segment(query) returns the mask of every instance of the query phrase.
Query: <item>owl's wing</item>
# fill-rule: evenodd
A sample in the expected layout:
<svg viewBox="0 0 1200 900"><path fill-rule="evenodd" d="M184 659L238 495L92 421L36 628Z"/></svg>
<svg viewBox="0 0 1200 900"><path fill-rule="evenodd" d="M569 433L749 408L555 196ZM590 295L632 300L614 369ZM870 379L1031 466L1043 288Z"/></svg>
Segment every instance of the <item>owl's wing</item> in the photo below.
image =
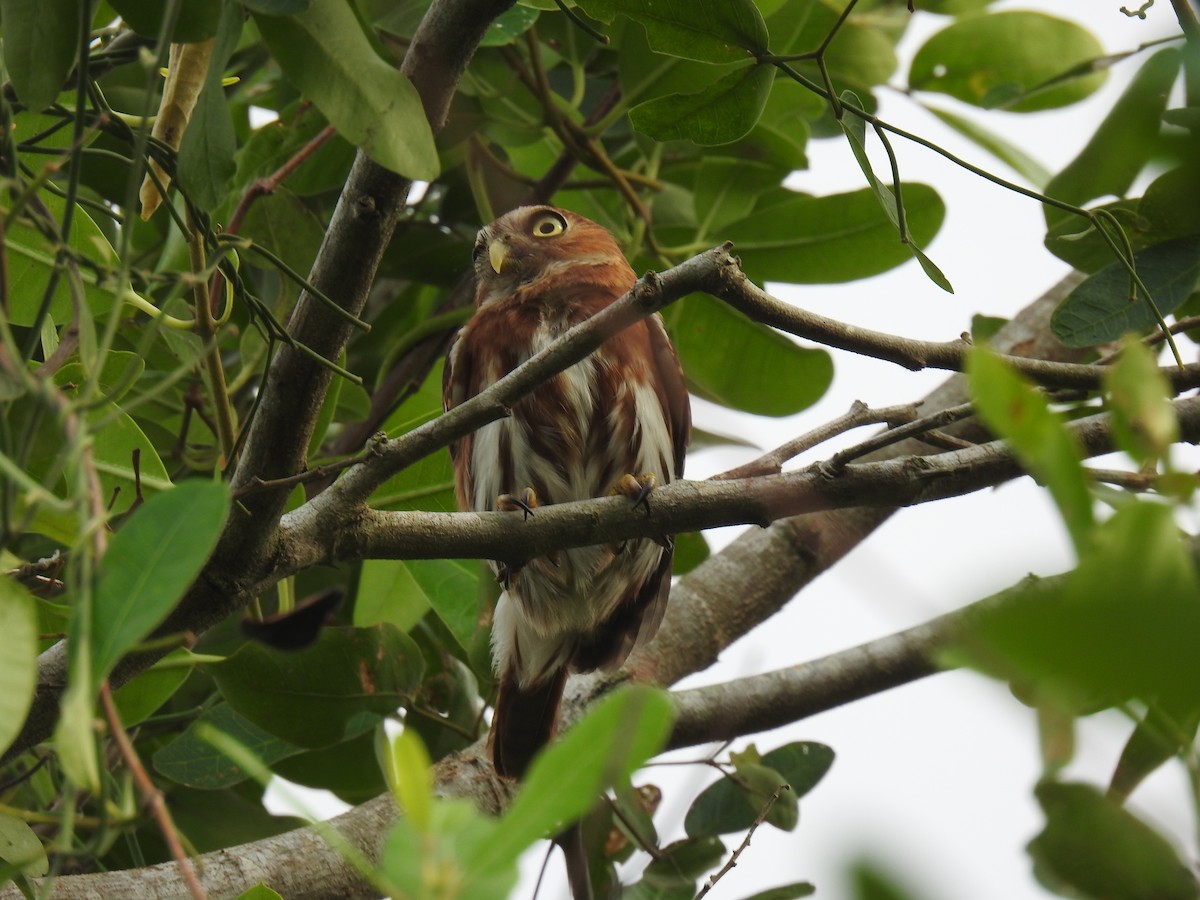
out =
<svg viewBox="0 0 1200 900"><path fill-rule="evenodd" d="M675 478L682 477L686 450L691 438L691 421L690 400L685 379L677 354L667 335L661 316L657 313L645 320L649 336L652 362L658 376L655 380L661 403L671 430L674 450Z"/></svg>
<svg viewBox="0 0 1200 900"><path fill-rule="evenodd" d="M444 411L448 411L469 399L472 370L471 355L467 349L465 338L467 330L465 326L456 333L448 349L444 365L442 390ZM457 500L460 509L469 509L469 500L472 495L471 447L474 436L468 435L450 443L448 447L453 465Z"/></svg>

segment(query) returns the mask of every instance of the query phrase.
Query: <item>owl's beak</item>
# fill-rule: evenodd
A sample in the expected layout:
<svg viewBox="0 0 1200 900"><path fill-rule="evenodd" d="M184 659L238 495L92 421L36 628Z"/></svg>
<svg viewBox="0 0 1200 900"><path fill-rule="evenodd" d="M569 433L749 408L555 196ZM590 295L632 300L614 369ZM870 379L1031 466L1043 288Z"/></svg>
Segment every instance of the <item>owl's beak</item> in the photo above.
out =
<svg viewBox="0 0 1200 900"><path fill-rule="evenodd" d="M502 274L505 263L511 261L511 257L510 250L506 242L498 238L492 240L488 246L488 255L492 267L497 274Z"/></svg>

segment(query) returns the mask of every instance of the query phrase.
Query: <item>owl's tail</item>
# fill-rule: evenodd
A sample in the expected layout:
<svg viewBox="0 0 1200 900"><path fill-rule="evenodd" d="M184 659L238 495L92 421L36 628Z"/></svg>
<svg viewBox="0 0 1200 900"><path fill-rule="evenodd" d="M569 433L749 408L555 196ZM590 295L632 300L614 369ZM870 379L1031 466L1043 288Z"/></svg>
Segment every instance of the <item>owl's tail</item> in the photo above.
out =
<svg viewBox="0 0 1200 900"><path fill-rule="evenodd" d="M550 673L540 682L526 689L520 687L514 674L508 670L502 673L489 740L489 745L495 768L502 775L521 779L535 755L553 738L557 729L560 705L568 671L565 665ZM574 823L553 839L563 850L572 900L593 900L588 864L579 823Z"/></svg>
<svg viewBox="0 0 1200 900"><path fill-rule="evenodd" d="M567 675L566 666L547 674L540 682L527 688L519 687L515 674L510 669L502 673L489 742L492 758L497 772L508 777L521 778L535 754L551 741L557 729L559 708Z"/></svg>

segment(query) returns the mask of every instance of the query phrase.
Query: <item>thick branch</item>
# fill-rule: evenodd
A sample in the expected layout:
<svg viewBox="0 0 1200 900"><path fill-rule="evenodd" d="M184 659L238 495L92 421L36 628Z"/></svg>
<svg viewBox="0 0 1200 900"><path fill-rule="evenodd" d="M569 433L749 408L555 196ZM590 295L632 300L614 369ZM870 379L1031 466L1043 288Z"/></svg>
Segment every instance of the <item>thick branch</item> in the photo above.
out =
<svg viewBox="0 0 1200 900"><path fill-rule="evenodd" d="M819 463L797 472L732 480L678 481L653 491L649 510L633 508L625 498L615 497L540 507L532 517L498 512L445 514L413 511L393 512L365 509L347 518L316 519L298 511L284 518L283 531L288 566L296 569L351 559L484 558L519 564L556 550L740 524L768 525L775 520L825 510L855 507L898 508L959 496L1002 483L1023 474L1015 455L1005 442L994 441L951 452L847 464L830 473ZM1113 452L1110 414L1100 413L1066 425L1085 458ZM1174 401L1183 441L1200 443L1200 396Z"/></svg>

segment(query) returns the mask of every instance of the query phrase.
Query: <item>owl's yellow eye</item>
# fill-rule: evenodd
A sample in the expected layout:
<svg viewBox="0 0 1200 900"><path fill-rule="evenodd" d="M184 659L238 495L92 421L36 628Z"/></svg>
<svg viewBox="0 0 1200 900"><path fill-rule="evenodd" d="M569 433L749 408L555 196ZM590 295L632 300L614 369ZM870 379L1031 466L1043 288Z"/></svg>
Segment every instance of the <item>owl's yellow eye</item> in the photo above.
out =
<svg viewBox="0 0 1200 900"><path fill-rule="evenodd" d="M556 212L547 212L535 219L532 225L531 234L536 237L554 237L565 232L567 226L566 219Z"/></svg>

